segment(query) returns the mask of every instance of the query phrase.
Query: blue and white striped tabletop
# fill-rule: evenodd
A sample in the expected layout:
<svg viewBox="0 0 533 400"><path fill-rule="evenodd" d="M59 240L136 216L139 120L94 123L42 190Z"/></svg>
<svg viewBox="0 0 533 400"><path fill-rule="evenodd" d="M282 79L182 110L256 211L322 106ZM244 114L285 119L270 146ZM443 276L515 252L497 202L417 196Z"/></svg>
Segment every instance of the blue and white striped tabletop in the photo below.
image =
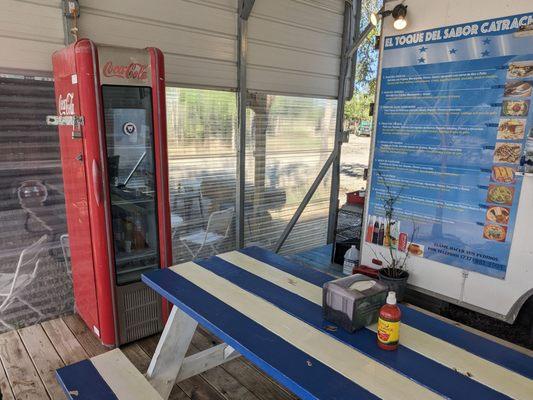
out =
<svg viewBox="0 0 533 400"><path fill-rule="evenodd" d="M399 350L392 352L382 351L376 344L375 325L350 334L340 329L333 331L325 328L332 325L322 319L322 285L333 278L327 274L295 264L269 251L256 247L251 248L227 253L201 261L190 262L145 274L142 278L144 282L181 309L264 371L303 399L462 399L533 399L533 358L435 318L403 306Z"/></svg>

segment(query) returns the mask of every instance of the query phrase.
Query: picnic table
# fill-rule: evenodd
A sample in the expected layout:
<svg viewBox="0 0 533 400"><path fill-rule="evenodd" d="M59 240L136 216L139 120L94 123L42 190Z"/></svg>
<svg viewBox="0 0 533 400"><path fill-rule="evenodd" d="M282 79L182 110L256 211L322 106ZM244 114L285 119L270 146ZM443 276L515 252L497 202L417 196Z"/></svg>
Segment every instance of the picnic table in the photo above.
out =
<svg viewBox="0 0 533 400"><path fill-rule="evenodd" d="M141 280L174 305L145 378L116 350L58 370L58 377L67 394L75 391L77 400L88 398L109 399L167 399L175 382L207 370L241 355L303 399L501 399L533 399L533 357L414 309L401 305L402 315L399 350L390 352L382 350L376 345L375 324L351 334L336 328L322 318L322 285L333 278L329 275L294 263L267 250L252 247L144 274ZM198 323L225 342L187 358L185 354ZM93 397L97 389L100 397Z"/></svg>

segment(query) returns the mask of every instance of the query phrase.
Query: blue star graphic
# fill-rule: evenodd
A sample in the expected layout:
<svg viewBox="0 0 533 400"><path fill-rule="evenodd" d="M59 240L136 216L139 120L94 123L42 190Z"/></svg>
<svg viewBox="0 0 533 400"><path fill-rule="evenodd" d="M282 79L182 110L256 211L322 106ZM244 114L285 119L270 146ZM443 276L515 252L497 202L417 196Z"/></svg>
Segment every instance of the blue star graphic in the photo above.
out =
<svg viewBox="0 0 533 400"><path fill-rule="evenodd" d="M453 48L449 50L449 54L455 54L457 53L457 49Z"/></svg>
<svg viewBox="0 0 533 400"><path fill-rule="evenodd" d="M491 39L489 38L484 39L482 42L484 45L487 45L491 43Z"/></svg>
<svg viewBox="0 0 533 400"><path fill-rule="evenodd" d="M422 57L418 59L418 63L425 63L426 62L425 58Z"/></svg>
<svg viewBox="0 0 533 400"><path fill-rule="evenodd" d="M419 52L422 52L420 53L425 52L426 52L427 48L428 47L421 46L423 47L419 48Z"/></svg>
<svg viewBox="0 0 533 400"><path fill-rule="evenodd" d="M487 50L486 50L482 52L481 55L482 57L486 57L489 56L490 52Z"/></svg>

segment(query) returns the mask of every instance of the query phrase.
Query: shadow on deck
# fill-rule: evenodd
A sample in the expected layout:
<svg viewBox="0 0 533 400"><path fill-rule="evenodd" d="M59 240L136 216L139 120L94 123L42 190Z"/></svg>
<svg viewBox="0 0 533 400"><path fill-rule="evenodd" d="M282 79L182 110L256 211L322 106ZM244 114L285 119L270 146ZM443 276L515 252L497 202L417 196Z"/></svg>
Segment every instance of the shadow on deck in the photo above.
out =
<svg viewBox="0 0 533 400"><path fill-rule="evenodd" d="M67 398L55 378L56 369L108 351L89 330L78 315L69 315L62 318L47 321L17 330L13 330L0 335L0 389L4 400L23 399L27 400L62 399ZM211 370L180 382L175 386L169 398L175 400L201 399L228 400L292 400L297 398L272 380L247 361L240 357ZM120 349L142 373L146 371L159 339L159 335L155 335L124 346ZM204 350L219 341L201 328L195 333L189 353Z"/></svg>

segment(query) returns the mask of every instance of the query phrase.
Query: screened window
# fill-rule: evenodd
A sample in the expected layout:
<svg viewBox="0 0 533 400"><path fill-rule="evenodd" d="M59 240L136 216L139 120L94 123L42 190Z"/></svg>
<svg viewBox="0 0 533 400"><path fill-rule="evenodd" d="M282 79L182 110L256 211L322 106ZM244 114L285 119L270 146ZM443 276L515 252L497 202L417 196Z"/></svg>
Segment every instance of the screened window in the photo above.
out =
<svg viewBox="0 0 533 400"><path fill-rule="evenodd" d="M174 252L174 263L230 250L235 247L236 153L236 140L238 136L236 97L235 93L194 89L167 88L168 135L169 149L170 195ZM246 166L244 232L246 246L255 244L272 249L323 165L333 149L336 107L336 101L331 100L252 93L248 99L246 145ZM281 253L293 253L306 250L326 243L330 187L330 175L328 174L306 208L282 249ZM232 218L228 228L229 214Z"/></svg>
<svg viewBox="0 0 533 400"><path fill-rule="evenodd" d="M237 131L237 119L236 94L231 92L167 87L167 109L170 199L174 263L181 262L233 249L235 245L235 216L236 159L235 142Z"/></svg>
<svg viewBox="0 0 533 400"><path fill-rule="evenodd" d="M293 215L333 148L336 108L336 101L331 100L252 93L249 98L246 163L245 245L258 244L264 247L273 248L285 227ZM329 172L315 193L281 250L284 254L302 251L325 244L327 236L327 220L329 208L330 180Z"/></svg>
<svg viewBox="0 0 533 400"><path fill-rule="evenodd" d="M50 319L73 310L73 300L70 273L70 256L61 249L68 242L58 132L56 127L46 125L45 117L56 113L53 82L50 78L30 76L0 74L0 172L0 270L6 294L13 283L14 293L29 302L40 314L23 303L11 300L0 309L0 332L8 330L8 326L19 327L36 323L43 319ZM27 278L34 272L33 278Z"/></svg>

